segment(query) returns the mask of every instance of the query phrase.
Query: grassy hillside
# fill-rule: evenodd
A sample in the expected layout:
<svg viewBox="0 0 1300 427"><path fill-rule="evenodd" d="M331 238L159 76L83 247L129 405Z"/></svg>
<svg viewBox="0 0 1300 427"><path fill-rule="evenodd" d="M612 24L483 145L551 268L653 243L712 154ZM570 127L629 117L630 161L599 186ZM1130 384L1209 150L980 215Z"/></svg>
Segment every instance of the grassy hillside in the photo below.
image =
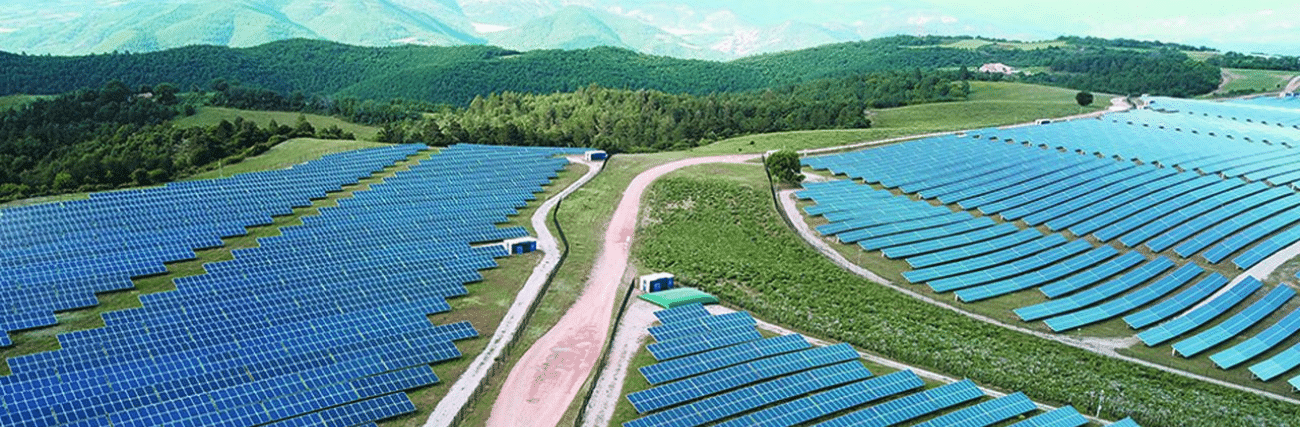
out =
<svg viewBox="0 0 1300 427"><path fill-rule="evenodd" d="M99 87L116 78L132 87L170 82L184 90L208 87L217 78L283 93L298 91L308 95L384 100L399 98L466 106L474 96L509 91L528 93L568 92L594 83L606 87L697 94L743 91L879 71L968 67L973 69L986 62L1002 62L1018 67L1045 67L1070 73L1055 84L1101 91L1107 85L1133 86L1136 79L1143 93L1164 94L1184 81L1199 79L1195 71L1166 63L1147 64L1153 60L1129 48L1094 45L1081 46L1065 41L1034 43L992 42L971 38L895 36L750 57L728 62L692 60L642 54L630 50L606 47L575 50L540 50L521 52L481 45L446 47L421 46L363 47L303 39L281 41L248 48L193 46L142 54L127 53L74 57L30 56L0 52L0 94L55 94L88 87ZM1157 65L1182 78L1142 79ZM1124 68L1064 62L1077 57L1106 64L1125 60ZM1171 50L1172 61L1186 58ZM597 43L578 40L575 47ZM1058 70L1057 64L1072 67Z"/></svg>
<svg viewBox="0 0 1300 427"><path fill-rule="evenodd" d="M842 270L800 240L775 210L761 167L747 171L670 176L656 182L645 197L645 225L639 230L634 254L649 271L674 271L680 284L700 287L733 306L773 322L828 339L847 342L871 352L1008 391L1020 390L1038 401L1100 410L1102 418L1116 419L1129 415L1145 426L1215 426L1290 425L1300 412L1294 405L1124 362L966 318L943 308L931 306ZM737 182L739 176L748 176L748 182ZM713 164L696 167L716 169ZM1103 398L1097 390L1108 390Z"/></svg>
<svg viewBox="0 0 1300 427"><path fill-rule="evenodd" d="M387 145L381 143L362 141L330 140L307 138L298 138L289 140L279 144L262 154L231 165L222 165L218 168L188 177L186 180L210 179L242 173L268 170L281 169L319 158L326 154Z"/></svg>
<svg viewBox="0 0 1300 427"><path fill-rule="evenodd" d="M971 82L971 90L967 101L925 104L872 111L873 127L869 129L823 130L774 133L737 137L692 149L692 153L709 154L759 153L774 149L792 149L797 150L828 147L867 141L938 132L961 130L1030 122L1042 118L1052 118L1096 111L1106 107L1113 95L1096 93L1096 102L1090 107L1079 107L1073 99L1077 91L1045 86L1003 82Z"/></svg>
<svg viewBox="0 0 1300 427"><path fill-rule="evenodd" d="M46 96L24 95L16 95L0 96L0 111L16 108L36 101L42 99L47 98Z"/></svg>
<svg viewBox="0 0 1300 427"><path fill-rule="evenodd" d="M281 125L293 126L297 121L300 113L284 112L254 111L215 107L204 107L198 109L195 115L182 118L175 121L176 125L183 127L208 126L216 125L223 120L233 122L236 118L241 117L245 120L252 121L263 127L274 121ZM331 117L317 115L305 114L307 121L317 129L321 129L331 126L337 126L345 132L353 133L359 140L373 141L381 130L376 127L355 124Z"/></svg>
<svg viewBox="0 0 1300 427"><path fill-rule="evenodd" d="M1253 93L1275 91L1283 89L1289 80L1297 74L1297 72L1262 70L1223 68L1223 73L1226 81L1215 93Z"/></svg>

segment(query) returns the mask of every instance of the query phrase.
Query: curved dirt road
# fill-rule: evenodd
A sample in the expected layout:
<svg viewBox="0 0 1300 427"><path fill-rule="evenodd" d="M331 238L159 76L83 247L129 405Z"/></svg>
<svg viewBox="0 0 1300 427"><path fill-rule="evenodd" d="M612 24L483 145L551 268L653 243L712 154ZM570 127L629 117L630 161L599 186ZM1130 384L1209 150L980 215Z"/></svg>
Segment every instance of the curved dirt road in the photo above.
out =
<svg viewBox="0 0 1300 427"><path fill-rule="evenodd" d="M599 357L608 334L616 295L621 291L642 196L649 185L663 175L683 167L707 163L742 163L759 158L757 154L692 158L676 161L654 167L636 176L625 191L609 223L602 248L581 296L556 324L528 350L510 372L492 409L487 423L488 427L556 426L586 380Z"/></svg>
<svg viewBox="0 0 1300 427"><path fill-rule="evenodd" d="M471 363L465 372L452 385L447 395L441 399L426 423L426 427L450 427L458 414L480 386L489 372L495 360L515 338L529 308L537 298L551 271L557 267L561 255L558 242L547 226L547 217L557 203L595 177L600 170L599 163L588 161L579 156L570 156L569 161L586 165L587 171L583 176L559 193L544 202L529 219L538 239L538 250L544 253L542 261L536 266L494 333L488 345Z"/></svg>

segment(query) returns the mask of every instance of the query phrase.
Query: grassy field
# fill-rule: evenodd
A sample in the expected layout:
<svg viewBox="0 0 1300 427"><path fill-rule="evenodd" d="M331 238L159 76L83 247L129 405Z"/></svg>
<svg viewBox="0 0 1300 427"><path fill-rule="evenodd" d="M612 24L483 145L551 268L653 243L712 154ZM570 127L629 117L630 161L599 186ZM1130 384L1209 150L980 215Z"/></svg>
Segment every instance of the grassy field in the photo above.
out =
<svg viewBox="0 0 1300 427"><path fill-rule="evenodd" d="M199 107L195 115L178 119L175 124L182 127L209 126L217 124L222 120L233 121L238 117L253 121L262 126L266 125L273 120L282 125L294 126L300 114L291 112L257 111L215 107ZM305 114L306 119L318 130L331 126L337 126L344 131L354 133L360 140L374 140L378 134L380 129L376 127L354 124L333 117Z"/></svg>
<svg viewBox="0 0 1300 427"><path fill-rule="evenodd" d="M21 107L25 105L41 99L51 98L49 96L31 95L8 95L6 96L0 96L0 111L8 110L14 108Z"/></svg>
<svg viewBox="0 0 1300 427"><path fill-rule="evenodd" d="M934 47L972 50L991 45L1001 48L1009 49L1030 50L1042 49L1050 47L1063 47L1068 45L1065 41L1051 40L1028 42L1000 42L976 38L974 39L965 39L945 44L921 46L907 46L911 48L921 48Z"/></svg>
<svg viewBox="0 0 1300 427"><path fill-rule="evenodd" d="M649 209L657 209L638 232L636 256L649 267L676 272L681 283L702 288L765 319L790 327L817 331L817 335L850 343L897 360L1006 389L1021 390L1036 400L1054 404L1072 404L1080 408L1097 408L1100 390L1107 390L1102 416L1113 419L1132 414L1143 426L1210 425L1222 426L1287 425L1298 412L1292 405L1146 368L981 323L917 301L844 272L807 247L781 222L763 185L737 184L710 172L703 178L675 178L658 181L647 198ZM749 174L755 182L762 182L761 175Z"/></svg>
<svg viewBox="0 0 1300 427"><path fill-rule="evenodd" d="M364 141L338 140L326 140L307 138L296 138L279 144L262 154L232 165L220 165L219 168L187 177L186 180L213 179L248 172L282 169L294 165L319 158L325 154L384 146L388 144Z"/></svg>
<svg viewBox="0 0 1300 427"><path fill-rule="evenodd" d="M1060 117L1097 111L1107 107L1112 94L1095 94L1097 101L1090 107L1079 107L1073 98L1077 91L1053 87L1009 82L971 82L972 93L967 101L927 104L872 111L873 128L867 129L801 131L754 135L732 138L689 150L692 155L708 155L764 152L774 149L807 149L842 145L859 142L938 132L962 130L1031 122L1037 119Z"/></svg>
<svg viewBox="0 0 1300 427"><path fill-rule="evenodd" d="M1279 91L1284 88L1288 81L1298 73L1293 72L1264 70L1240 69L1223 68L1223 73L1227 81L1215 93L1222 93L1238 91L1261 92Z"/></svg>

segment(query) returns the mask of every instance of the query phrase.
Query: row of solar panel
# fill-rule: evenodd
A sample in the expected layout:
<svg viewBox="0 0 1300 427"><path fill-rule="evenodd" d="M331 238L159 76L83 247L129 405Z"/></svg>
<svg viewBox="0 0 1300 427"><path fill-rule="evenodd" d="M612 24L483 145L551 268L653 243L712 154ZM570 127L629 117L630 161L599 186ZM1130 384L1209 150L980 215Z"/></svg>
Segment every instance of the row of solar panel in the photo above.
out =
<svg viewBox="0 0 1300 427"><path fill-rule="evenodd" d="M1151 250L1162 251L1185 239L1174 251L1183 256L1190 256L1222 241L1219 246L1211 248L1218 260L1254 241L1300 220L1300 197L1281 189L1269 189L1261 185L1245 185L1208 177L1188 181L1195 174L1180 174L1167 169L1142 168L1112 161L1076 156L1072 160L1091 159L1104 174L1075 174L1074 166L1060 166L1061 162L1043 161L1027 162L1055 170L1045 174L1026 174L1014 166L1021 161L1018 157L1008 156L1015 164L989 163L967 174L951 172L950 163L924 169L945 181L957 179L953 185L967 185L1009 169L1016 171L1018 182L993 182L1007 192L983 192L984 203L1003 203L999 206L981 206L977 203L961 204L966 209L976 208L987 214L999 214L1008 219L1024 219L1031 225L1047 224L1054 231L1077 225L1070 231L1080 235L1096 232L1098 239L1107 240L1122 236L1121 242L1129 246L1145 243ZM853 242L891 233L891 229L879 227L906 215L927 217L925 225L963 228L971 220L962 217L930 218L935 207L927 205L911 210L895 211L888 216L872 215L873 220L835 222L818 228L825 234L850 232L838 235L842 241ZM807 212L825 214L832 222L840 219L830 214L862 208L864 202L876 202L879 198L821 200L828 195L803 192L802 197L819 195L818 204L832 207ZM1043 190L1020 202L1035 202L1017 205L1004 203L1017 192L1036 190ZM831 169L871 181L874 177L858 171L851 165L842 165L843 170ZM898 243L892 240L867 242L863 247L872 248ZM837 161L814 158L806 161L815 167L835 165L819 164ZM990 144L1003 148L1016 146L984 141L973 144ZM915 149L918 153L935 152L927 141L927 147ZM1108 170L1123 165L1120 173ZM941 199L944 203L967 202ZM873 226L877 229L848 231ZM1048 152L1048 156L1059 156L1063 153Z"/></svg>
<svg viewBox="0 0 1300 427"><path fill-rule="evenodd" d="M144 308L106 315L106 328L59 336L63 350L10 359L14 375L0 379L9 419L40 425L106 418L118 425L156 425L174 421L185 423L227 423L234 419L264 423L285 419L285 425L330 425L330 412L369 396L403 390L419 384L410 382L385 387L356 385L375 375L387 375L460 355L450 340L477 335L466 323L433 328L424 315L449 309L442 297L453 287L460 287L503 251L495 247L468 250L468 242L461 240L459 251L391 253L379 248L412 248L427 236L411 232L409 241L367 238L382 230L403 230L405 217L377 217L366 227L335 227L329 220L299 227L329 228L352 247L377 249L362 255L340 248L320 252L301 238L262 242L266 251L288 256L283 248L303 244L319 258L312 272L308 262L286 262L282 269L269 269L256 249L223 264L248 266L215 268L211 278L188 280L175 291L143 297ZM307 382L307 389L284 390L269 382L300 377L310 370L331 382ZM418 178L423 170L437 171L439 157L456 155L453 146L402 175ZM185 402L218 401L204 396L220 394L252 405L191 405ZM401 198L401 193L356 192L356 198ZM412 276L385 276L377 267L409 272ZM106 396L98 405L84 400L86 396ZM350 393L339 385L345 383L365 392ZM455 186L454 177L430 185ZM349 425L384 417L352 419ZM362 209L339 206L322 211ZM398 176L387 181L400 182L406 178ZM519 170L508 163L499 168ZM538 170L550 175L554 169Z"/></svg>
<svg viewBox="0 0 1300 427"><path fill-rule="evenodd" d="M812 349L800 335L786 335L758 340L752 340L639 368L654 387L628 394L628 399L643 417L624 423L624 427L691 427L711 424L719 426L791 426L839 415L818 425L892 425L923 417L931 417L923 426L989 426L1035 411L1039 408L1020 392L970 405L945 414L940 411L984 398L983 392L968 380L923 391L924 382L912 371L901 371L877 377L856 360L859 355L844 344ZM657 329L693 327L696 338L710 334L705 326L739 318L749 318L745 312L711 317L698 303L656 312L663 325ZM1080 426L1089 422L1070 406L1021 420L1016 426ZM853 412L846 411L879 401L885 402Z"/></svg>

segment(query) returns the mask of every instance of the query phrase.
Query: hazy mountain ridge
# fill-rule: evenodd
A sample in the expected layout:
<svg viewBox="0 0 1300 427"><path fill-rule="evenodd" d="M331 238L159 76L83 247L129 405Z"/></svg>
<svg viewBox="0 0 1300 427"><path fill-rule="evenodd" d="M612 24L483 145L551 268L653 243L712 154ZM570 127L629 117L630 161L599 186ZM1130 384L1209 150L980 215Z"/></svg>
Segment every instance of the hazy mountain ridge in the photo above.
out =
<svg viewBox="0 0 1300 427"><path fill-rule="evenodd" d="M246 0L207 2L199 0L123 1L100 1L90 5L74 6L76 0L55 0L43 13L15 5L1 5L0 16L0 50L35 54L78 55L114 52L149 52L198 44L237 47L249 47L286 39L305 38L376 47L410 44L445 46L488 43L512 49L570 49L604 46L627 48L643 53L694 59L724 60L757 54L800 49L830 43L860 40L880 35L858 26L810 23L792 19L776 19L756 10L745 10L744 16L722 4L703 2L621 2L614 0L351 0L324 2L316 0Z"/></svg>

